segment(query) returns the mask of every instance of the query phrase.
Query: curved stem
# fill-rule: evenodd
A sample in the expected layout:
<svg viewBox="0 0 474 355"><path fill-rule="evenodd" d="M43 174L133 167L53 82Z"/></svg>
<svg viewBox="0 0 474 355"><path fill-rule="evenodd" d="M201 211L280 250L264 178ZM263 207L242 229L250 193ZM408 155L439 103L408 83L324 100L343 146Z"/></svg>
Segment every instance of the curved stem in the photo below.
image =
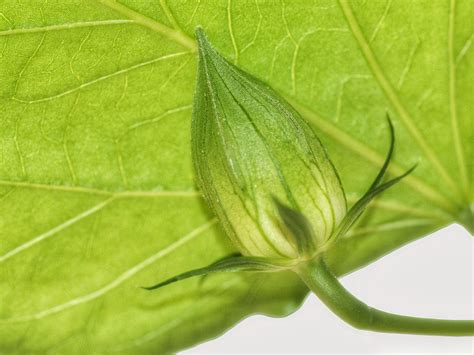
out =
<svg viewBox="0 0 474 355"><path fill-rule="evenodd" d="M470 336L474 335L474 320L452 320L421 318L398 315L386 312L370 307L359 300L345 289L344 287L330 271L322 260L316 260L300 265L296 272L306 284L321 300L330 309L342 319L354 327L360 329L381 332L432 335L457 336Z"/></svg>

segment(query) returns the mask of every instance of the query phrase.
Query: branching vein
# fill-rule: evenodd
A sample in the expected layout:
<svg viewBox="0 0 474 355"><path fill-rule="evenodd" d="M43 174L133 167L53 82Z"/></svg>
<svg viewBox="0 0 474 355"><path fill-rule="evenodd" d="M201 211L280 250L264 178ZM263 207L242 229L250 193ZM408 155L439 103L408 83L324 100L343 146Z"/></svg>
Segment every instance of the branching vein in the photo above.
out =
<svg viewBox="0 0 474 355"><path fill-rule="evenodd" d="M40 27L24 28L12 29L8 30L0 31L0 36L7 36L32 33L37 33L53 31L69 30L69 29L89 27L94 27L115 25L128 24L134 24L136 21L125 19L123 20L112 20L94 21L90 21L71 23L44 26Z"/></svg>
<svg viewBox="0 0 474 355"><path fill-rule="evenodd" d="M235 55L234 62L237 66L238 65L239 55L239 51L236 40L234 35L232 21L232 14L231 12L232 0L228 0L227 7L227 17L228 29L232 44L234 51L234 57Z"/></svg>
<svg viewBox="0 0 474 355"><path fill-rule="evenodd" d="M4 254L0 256L0 263L3 262L21 252L26 250L39 243L53 236L59 232L78 222L102 209L110 203L114 199L111 197L87 210L86 210L72 218L45 232L26 242Z"/></svg>
<svg viewBox="0 0 474 355"><path fill-rule="evenodd" d="M137 64L100 77L90 81L82 84L76 87L62 92L51 96L31 100L14 97L12 99L16 101L27 103L36 103L48 101L56 99L70 94L89 86L108 79L128 72L149 65L162 61L190 54L190 52L178 52L158 57L154 59Z"/></svg>
<svg viewBox="0 0 474 355"><path fill-rule="evenodd" d="M0 180L0 186L16 187L52 191L59 191L75 193L82 193L100 196L108 196L117 198L134 197L161 197L165 196L188 197L195 197L199 196L199 192L194 190L164 190L136 191L111 191L79 186L72 186L48 184L34 183L19 181L10 181Z"/></svg>
<svg viewBox="0 0 474 355"><path fill-rule="evenodd" d="M103 296L115 289L141 271L174 251L185 244L190 242L217 223L217 219L213 219L208 222L196 228L190 232L146 259L125 271L112 281L100 288L92 292L70 300L66 302L41 311L33 314L25 315L7 319L0 320L0 323L5 323L24 322L34 320L38 320L54 314L56 314L79 305L90 302Z"/></svg>
<svg viewBox="0 0 474 355"><path fill-rule="evenodd" d="M112 9L141 25L142 25L155 31L193 51L195 51L197 47L195 41L182 32L182 31L170 28L156 21L137 12L118 2L114 0L100 0L100 2Z"/></svg>

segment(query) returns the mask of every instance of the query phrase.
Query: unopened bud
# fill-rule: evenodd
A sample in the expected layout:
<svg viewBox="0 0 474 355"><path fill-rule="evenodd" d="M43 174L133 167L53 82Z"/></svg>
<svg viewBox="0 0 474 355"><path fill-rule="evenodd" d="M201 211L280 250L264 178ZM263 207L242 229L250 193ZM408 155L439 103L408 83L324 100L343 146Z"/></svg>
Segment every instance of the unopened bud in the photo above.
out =
<svg viewBox="0 0 474 355"><path fill-rule="evenodd" d="M268 86L226 61L208 42L201 29L196 30L199 47L199 65L192 126L192 139L193 157L199 185L207 201L221 222L226 232L244 255L271 257L297 258L304 254L310 254L329 239L346 213L346 201L338 176L322 145L310 127L290 105ZM307 220L308 226L301 226L302 237L298 235L298 228L291 225ZM312 241L301 243L296 238L309 237Z"/></svg>

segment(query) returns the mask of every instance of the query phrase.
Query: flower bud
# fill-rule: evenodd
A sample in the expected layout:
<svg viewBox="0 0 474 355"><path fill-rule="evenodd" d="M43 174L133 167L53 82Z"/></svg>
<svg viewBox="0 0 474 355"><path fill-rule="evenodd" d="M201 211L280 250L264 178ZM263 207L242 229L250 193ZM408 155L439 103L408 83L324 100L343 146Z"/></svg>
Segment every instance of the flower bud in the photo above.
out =
<svg viewBox="0 0 474 355"><path fill-rule="evenodd" d="M192 125L192 141L193 157L199 185L208 203L221 222L226 232L244 255L271 257L297 258L311 253L309 245L313 245L316 249L328 240L346 213L346 201L338 176L323 147L311 128L289 104L268 86L226 61L208 42L201 29L196 30L199 49L198 74ZM308 222L310 233L302 233L312 239L309 243L297 243L294 239L303 237L293 234L295 227L288 228L288 220L298 215L293 224L303 219ZM282 218L282 211L293 211Z"/></svg>

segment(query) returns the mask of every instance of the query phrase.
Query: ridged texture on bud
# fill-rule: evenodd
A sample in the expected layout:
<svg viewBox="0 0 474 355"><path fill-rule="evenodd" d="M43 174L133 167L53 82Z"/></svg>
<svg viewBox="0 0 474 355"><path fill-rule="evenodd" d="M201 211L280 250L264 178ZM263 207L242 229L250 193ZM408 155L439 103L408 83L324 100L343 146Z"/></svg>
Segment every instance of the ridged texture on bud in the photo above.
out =
<svg viewBox="0 0 474 355"><path fill-rule="evenodd" d="M311 128L289 104L266 85L228 62L210 45L202 31L198 28L199 61L192 127L192 139L193 157L199 185L207 201L220 220L225 230L243 254L255 256L296 258L302 254L288 235L289 231L282 220L275 202L276 198L290 208L303 214L310 223L315 246L320 246L329 238L346 213L346 201L338 176L323 147Z"/></svg>

